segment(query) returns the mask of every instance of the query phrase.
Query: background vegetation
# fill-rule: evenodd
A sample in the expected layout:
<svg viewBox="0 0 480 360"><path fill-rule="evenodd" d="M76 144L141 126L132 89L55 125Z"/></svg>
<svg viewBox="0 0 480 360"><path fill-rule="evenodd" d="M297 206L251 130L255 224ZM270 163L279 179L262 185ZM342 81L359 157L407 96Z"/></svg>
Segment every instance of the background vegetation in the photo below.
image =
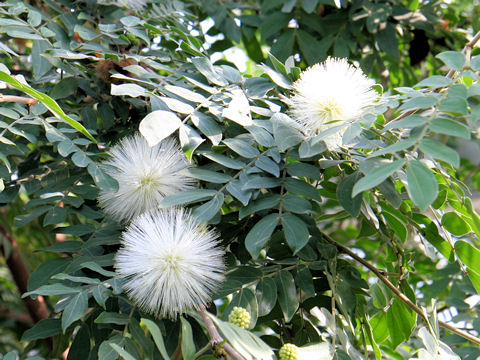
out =
<svg viewBox="0 0 480 360"><path fill-rule="evenodd" d="M101 169L107 150L125 136L136 133L143 118L157 110L168 111L180 120L172 132L195 167L189 173L198 180L197 189L165 199L161 206L185 205L193 209L193 215L217 228L226 251L227 279L208 310L225 322L234 306L242 306L251 313L250 336L221 322L218 326L222 336L242 349L244 358L273 358L284 342L311 348L313 359L378 359L439 358L438 349L471 360L480 356L478 345L480 272L480 218L475 209L480 184L478 134L480 115L479 55L476 47L480 7L477 1L363 1L317 0L209 1L137 0L69 1L65 0L25 1L6 0L0 4L0 79L6 83L0 98L0 176L2 180L0 228L0 351L5 359L26 358L110 359L213 358L202 320L193 312L173 321L153 318L139 312L123 293L112 264L124 226L105 216L96 201L100 189L114 189L119 185ZM343 135L355 145L339 151L328 151L320 138L305 140L288 117L292 84L305 68L329 57L347 57L381 85L382 102ZM156 128L159 137L169 136L162 124ZM244 64L234 55L246 53Z"/></svg>

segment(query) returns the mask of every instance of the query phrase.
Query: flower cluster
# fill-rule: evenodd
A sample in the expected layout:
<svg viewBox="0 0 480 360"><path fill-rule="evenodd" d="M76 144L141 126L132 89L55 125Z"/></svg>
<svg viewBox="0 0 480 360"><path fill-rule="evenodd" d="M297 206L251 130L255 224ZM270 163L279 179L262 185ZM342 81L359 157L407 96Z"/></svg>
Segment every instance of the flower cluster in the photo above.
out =
<svg viewBox="0 0 480 360"><path fill-rule="evenodd" d="M196 219L188 212L183 209L175 208L170 208L147 213L135 219L123 235L122 246L116 256L116 266L118 274L125 280L123 286L127 293L142 310L157 315L173 318L178 314L207 303L223 278L224 264L222 259L223 251L218 246L218 235L204 226L196 223Z"/></svg>
<svg viewBox="0 0 480 360"><path fill-rule="evenodd" d="M239 327L244 329L248 329L251 319L250 313L245 309L241 307L234 306L231 312L228 317L228 321L233 324L237 325Z"/></svg>
<svg viewBox="0 0 480 360"><path fill-rule="evenodd" d="M291 116L304 128L304 132L309 136L313 136L338 125L340 130L334 134L327 136L323 139L330 150L335 150L342 145L342 136L348 124L359 119L368 107L372 106L379 96L372 88L372 82L365 76L361 70L349 64L346 59L329 58L323 63L314 65L303 72L298 80L293 84L294 94L291 100Z"/></svg>
<svg viewBox="0 0 480 360"><path fill-rule="evenodd" d="M193 179L185 175L184 170L189 167L188 161L177 143L171 139L166 139L151 148L143 136L139 134L126 138L109 151L111 158L104 163L107 174L111 176L118 181L119 187L118 191L100 191L99 201L105 212L119 221L130 221L134 218L148 211L156 209L165 196L172 195L186 190L192 186Z"/></svg>
<svg viewBox="0 0 480 360"><path fill-rule="evenodd" d="M279 353L279 359L282 360L298 360L298 347L295 345L290 343L286 343L280 348Z"/></svg>
<svg viewBox="0 0 480 360"><path fill-rule="evenodd" d="M191 213L180 208L158 210L159 204L165 197L189 189L194 181L183 173L190 166L181 149L173 139L166 139L151 148L145 138L139 134L125 139L110 150L110 159L103 163L107 173L118 181L119 186L118 191L101 191L99 201L105 212L120 222L130 222L129 226L122 236L121 247L115 258L115 266L120 277L123 281L123 288L136 305L144 311L158 316L174 318L178 314L207 304L215 290L223 279L224 266L222 249L218 247L219 240L216 233L197 223Z"/></svg>

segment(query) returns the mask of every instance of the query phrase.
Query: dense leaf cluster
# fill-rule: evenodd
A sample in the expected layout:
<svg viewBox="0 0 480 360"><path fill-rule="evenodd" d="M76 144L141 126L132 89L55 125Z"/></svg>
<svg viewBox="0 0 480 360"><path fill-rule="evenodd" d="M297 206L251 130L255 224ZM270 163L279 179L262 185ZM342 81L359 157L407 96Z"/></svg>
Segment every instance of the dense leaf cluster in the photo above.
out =
<svg viewBox="0 0 480 360"><path fill-rule="evenodd" d="M226 251L227 276L209 309L220 332L245 358L274 358L283 344L292 343L314 358L343 359L380 358L399 359L413 357L420 348L456 353L463 358L476 358L480 353L470 342L439 329L437 319L459 323L474 335L479 333L478 307L468 302L480 289L480 220L470 193L479 189L478 168L457 151L464 144L477 141L480 116L480 56L454 42L459 38L439 25L448 12L435 2L421 7L418 1L291 1L229 2L157 1L135 11L113 1L84 2L48 1L36 3L10 0L0 4L0 79L6 84L1 96L29 96L30 105L14 99L0 106L0 174L4 187L0 195L3 210L2 229L21 242L28 254L33 270L23 297L45 296L51 316L30 326L21 337L21 343L0 337L0 351L18 350L47 358L59 357L68 348L68 359L156 359L182 355L186 359L213 359L209 339L198 314L193 311L172 321L142 314L126 296L112 264L125 226L104 215L96 200L100 190L116 190L119 184L104 171L105 152L121 138L140 131L148 138L176 137L192 165L188 174L197 180L197 188L164 198L159 207L187 206L198 220L216 228ZM304 67L323 60L329 55L357 59L366 72L383 78L386 90L377 85L381 100L343 133L343 143L350 145L330 152L322 140L340 130L337 126L313 137L305 137L289 110L292 87ZM444 46L452 48L428 59L432 76L421 76L419 71L402 63L409 56L407 43L420 31L448 36ZM242 44L251 60L263 63L243 75L228 59L212 63L211 53L231 47L233 42ZM233 308L242 307L251 314L247 331L227 322ZM208 35L224 34L224 39L208 43L198 22L208 16L215 22ZM402 299L369 271L366 262L392 283ZM9 280L1 281L1 299L11 297ZM0 239L6 259L11 247L6 236ZM408 300L426 309L422 316L407 305ZM15 329L19 324L1 320L2 329ZM389 68L390 81L380 73ZM271 45L271 55L264 52L264 45ZM344 249L363 260L363 266Z"/></svg>

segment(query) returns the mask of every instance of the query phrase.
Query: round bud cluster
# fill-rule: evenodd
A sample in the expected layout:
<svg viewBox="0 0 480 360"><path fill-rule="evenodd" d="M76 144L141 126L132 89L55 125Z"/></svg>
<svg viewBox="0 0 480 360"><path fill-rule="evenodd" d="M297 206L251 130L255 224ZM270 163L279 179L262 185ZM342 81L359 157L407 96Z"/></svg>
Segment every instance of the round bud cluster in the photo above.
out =
<svg viewBox="0 0 480 360"><path fill-rule="evenodd" d="M250 322L251 318L249 312L245 309L241 307L234 306L232 311L231 312L228 317L229 322L234 324L244 329L248 329Z"/></svg>
<svg viewBox="0 0 480 360"><path fill-rule="evenodd" d="M279 360L297 360L298 358L298 348L295 344L287 343L282 346L279 351Z"/></svg>

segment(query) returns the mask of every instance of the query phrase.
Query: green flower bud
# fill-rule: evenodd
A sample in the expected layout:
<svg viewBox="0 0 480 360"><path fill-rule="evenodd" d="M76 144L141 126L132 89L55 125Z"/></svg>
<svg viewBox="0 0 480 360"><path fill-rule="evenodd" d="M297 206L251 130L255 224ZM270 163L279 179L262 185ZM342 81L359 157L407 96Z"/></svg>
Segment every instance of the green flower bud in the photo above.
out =
<svg viewBox="0 0 480 360"><path fill-rule="evenodd" d="M279 351L279 360L298 360L298 348L295 344L287 343L283 345Z"/></svg>
<svg viewBox="0 0 480 360"><path fill-rule="evenodd" d="M235 306L231 312L228 317L229 322L234 324L244 329L248 329L250 322L251 318L249 312L245 309L244 308Z"/></svg>

